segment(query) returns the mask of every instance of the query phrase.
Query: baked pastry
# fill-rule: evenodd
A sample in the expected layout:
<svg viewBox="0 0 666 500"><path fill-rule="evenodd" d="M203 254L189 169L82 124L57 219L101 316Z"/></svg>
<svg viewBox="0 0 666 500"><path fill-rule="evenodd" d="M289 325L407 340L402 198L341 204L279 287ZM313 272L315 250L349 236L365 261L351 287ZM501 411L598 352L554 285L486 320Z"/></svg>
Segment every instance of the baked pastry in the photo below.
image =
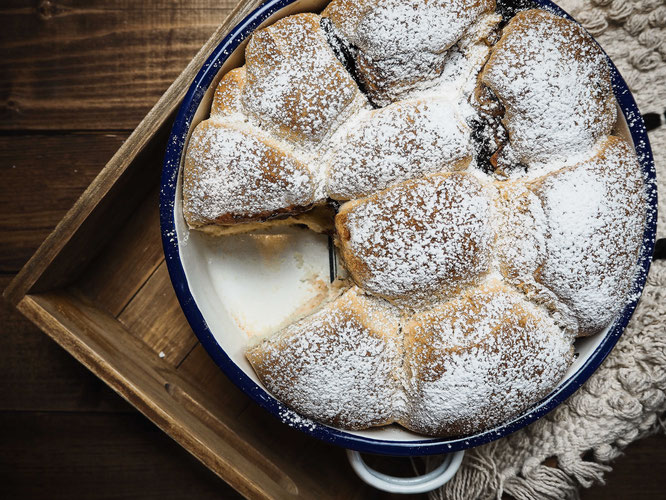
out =
<svg viewBox="0 0 666 500"><path fill-rule="evenodd" d="M400 413L402 387L399 372L402 360L402 348L399 333L399 311L382 301L368 296L357 287L353 287L318 312L286 328L276 335L247 351L247 357L262 381L279 399L308 415L315 415L330 424L349 429L361 429L377 425L385 425L394 421L396 412Z"/></svg>
<svg viewBox="0 0 666 500"><path fill-rule="evenodd" d="M549 316L508 287L495 281L472 289L453 300L411 317L399 331L400 310L383 301L367 296L356 286L320 311L288 327L263 343L248 350L247 357L264 385L283 402L330 424L348 429L361 429L396 422L413 431L431 435L462 434L502 422L507 414L523 408L549 391L553 380L561 378L574 355L569 336L556 326Z"/></svg>
<svg viewBox="0 0 666 500"><path fill-rule="evenodd" d="M265 219L283 214L290 214L301 211L314 203L315 187L313 176L308 167L292 155L281 150L271 138L263 138L243 128L208 120L197 127L190 140L183 178L184 193L183 204L185 217L190 227L198 227L210 224L228 224Z"/></svg>
<svg viewBox="0 0 666 500"><path fill-rule="evenodd" d="M645 222L645 184L632 146L612 133L616 116L608 66L601 50L579 25L541 10L527 10L501 22L493 1L333 0L322 14L293 15L255 33L246 47L246 64L225 74L216 88L210 118L197 126L189 142L183 170L183 212L190 229L218 232L248 231L268 225L298 223L333 234L346 274L332 288L328 302L247 348L247 358L268 391L303 415L347 430L394 424L431 436L467 435L502 423L531 407L557 386L572 362L574 338L600 332L614 320L630 295Z"/></svg>
<svg viewBox="0 0 666 500"><path fill-rule="evenodd" d="M441 98L402 101L364 114L351 126L344 127L344 133L326 161L326 187L328 196L337 200L357 199L405 180L417 178L430 173L465 169L472 159L472 150L468 141L469 131L459 114L454 103Z"/></svg>
<svg viewBox="0 0 666 500"><path fill-rule="evenodd" d="M532 220L522 226L523 231L520 238L528 238L535 242L534 246L521 244L514 238L518 233L506 231L502 258L507 277L513 282L523 286L529 294L540 295L553 294L545 301L577 335L590 335L598 332L607 326L621 309L630 291L637 252L642 243L643 229L644 184L642 174L633 151L623 139L611 136L602 140L593 156L575 165L563 168L527 182L520 202L527 206L521 211ZM521 253L530 259L521 258L516 250L531 247L531 251ZM535 233L541 234L541 239L537 240Z"/></svg>
<svg viewBox="0 0 666 500"><path fill-rule="evenodd" d="M519 13L509 22L480 74L480 82L492 91L505 111L502 121L508 133L509 142L501 152L500 164L520 163L533 166L555 161L570 164L587 155L599 139L609 135L616 120L616 105L610 82L609 70L604 52L581 26L545 11L530 10Z"/></svg>
<svg viewBox="0 0 666 500"><path fill-rule="evenodd" d="M435 79L441 74L450 55L447 51L462 38L485 13L490 13L495 7L495 0L433 0L426 2L418 0L333 0L321 14L335 25L336 33L350 48L359 80L373 102L383 106L393 101L420 83Z"/></svg>
<svg viewBox="0 0 666 500"><path fill-rule="evenodd" d="M347 117L354 108L354 104L364 100L355 82L336 58L320 26L320 17L314 14L301 14L285 18L266 28L255 33L250 40L245 51L246 60L245 81L240 96L243 109L259 123L280 136L295 142L318 142Z"/></svg>
<svg viewBox="0 0 666 500"><path fill-rule="evenodd" d="M491 279L481 287L471 289L450 301L442 303L427 311L415 314L403 327L405 352L404 365L405 395L407 402L407 411L402 423L411 430L430 435L463 435L504 422L507 417L523 410L550 392L553 383L563 376L572 360L573 352L570 337L541 309L510 288Z"/></svg>
<svg viewBox="0 0 666 500"><path fill-rule="evenodd" d="M191 137L185 159L183 201L185 218L190 227L217 234L238 232L237 222L252 223L270 220L272 224L294 222L325 230L333 225L320 221L322 209L313 216L300 214L322 199L321 162L313 162L313 153L325 137L330 136L346 117L358 112L367 102L354 81L335 56L320 25L321 17L315 14L300 14L285 18L254 34L246 48L246 65L228 72L218 84L212 104L210 118L199 124Z"/></svg>
<svg viewBox="0 0 666 500"><path fill-rule="evenodd" d="M466 172L445 174L435 174L418 180L408 181L363 199L352 201L342 206L335 219L341 254L352 279L367 291L397 304L417 307L436 298L451 296L463 289L479 282L490 269L493 235L490 201L484 194L483 185L473 176Z"/></svg>

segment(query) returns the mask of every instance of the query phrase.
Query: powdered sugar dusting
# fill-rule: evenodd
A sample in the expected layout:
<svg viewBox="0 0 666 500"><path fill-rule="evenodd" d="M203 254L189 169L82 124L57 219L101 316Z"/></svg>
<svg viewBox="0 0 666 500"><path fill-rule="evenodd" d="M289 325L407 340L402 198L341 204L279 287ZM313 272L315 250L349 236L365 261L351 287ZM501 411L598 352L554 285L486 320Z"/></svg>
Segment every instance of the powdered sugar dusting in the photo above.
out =
<svg viewBox="0 0 666 500"><path fill-rule="evenodd" d="M277 213L300 207L308 206L314 202L314 185L313 178L308 168L293 157L251 134L206 120L200 124L192 135L185 159L183 201L184 212L189 226L199 226L213 222L224 223L265 218Z"/></svg>
<svg viewBox="0 0 666 500"><path fill-rule="evenodd" d="M627 297L641 243L645 216L644 207L645 203L642 176L634 154L624 140L613 137L607 140L597 155L574 167L566 168L534 182L532 188L542 200L547 226L542 229L546 236L544 265L538 276L539 281L552 290L574 313L582 334L595 333L608 325L622 307Z"/></svg>
<svg viewBox="0 0 666 500"><path fill-rule="evenodd" d="M297 429L304 430L313 431L316 427L316 422L306 417L300 415L294 411L288 408L284 408L279 412L279 416L282 421L293 427Z"/></svg>
<svg viewBox="0 0 666 500"><path fill-rule="evenodd" d="M363 120L355 125L335 147L328 164L328 194L335 199L352 199L369 195L398 182L419 177L430 173L448 171L466 167L471 159L471 149L469 145L469 131L458 115L455 104L448 100L439 99L403 101L381 109L370 111Z"/></svg>
<svg viewBox="0 0 666 500"><path fill-rule="evenodd" d="M529 165L555 162L573 164L592 148L598 139L609 134L616 119L615 102L610 84L609 71L603 52L579 25L544 11L531 10L520 13L505 27L503 37L493 48L490 58L481 75L482 82L491 88L506 110L503 122L509 132L509 143L503 150L499 162L508 165L519 162Z"/></svg>
<svg viewBox="0 0 666 500"><path fill-rule="evenodd" d="M476 281L490 269L490 247L493 236L490 222L490 204L482 192L482 186L473 176L461 173L434 175L420 180L403 183L372 197L343 206L336 219L336 226L341 239L342 254L354 280L366 290L394 301L412 306L450 294Z"/></svg>
<svg viewBox="0 0 666 500"><path fill-rule="evenodd" d="M331 424L353 429L391 423L397 414L401 414L402 397L398 375L401 359L400 346L397 340L399 314L390 305L380 299L365 296L361 290L353 287L341 297L321 311L287 328L280 333L248 351L247 356L266 387L277 397L303 414Z"/></svg>
<svg viewBox="0 0 666 500"><path fill-rule="evenodd" d="M498 195L496 202L496 210L500 220L497 243L498 259L504 275L510 279L525 275L533 274L543 263L545 242L543 231L545 216L539 199L522 182L512 183L497 183Z"/></svg>
<svg viewBox="0 0 666 500"><path fill-rule="evenodd" d="M495 200L497 223L496 257L499 270L504 278L523 293L533 302L545 307L555 322L566 331L574 334L578 334L578 323L569 307L565 304L547 287L537 281L536 276L548 257L546 246L546 235L547 220L542 203L538 196L528 188L528 184L524 182L497 182L498 194Z"/></svg>
<svg viewBox="0 0 666 500"><path fill-rule="evenodd" d="M405 367L409 417L402 424L418 432L434 435L460 435L492 426L529 407L536 400L546 395L565 372L572 358L571 339L558 328L547 316L516 293L498 283L490 283L457 299L415 316L405 327Z"/></svg>
<svg viewBox="0 0 666 500"><path fill-rule="evenodd" d="M216 89L211 107L211 117L215 117L219 118L231 116L237 113L242 113L242 104L240 100L242 90L246 80L245 66L233 69L222 78Z"/></svg>
<svg viewBox="0 0 666 500"><path fill-rule="evenodd" d="M320 27L320 17L314 14L301 14L283 19L271 26L254 34L246 49L246 65L247 83L243 89L241 99L244 106L262 125L291 140L318 142L347 117L352 110L352 105L357 99L359 92L355 83L332 52Z"/></svg>
<svg viewBox="0 0 666 500"><path fill-rule="evenodd" d="M356 62L360 76L376 104L385 105L407 88L422 80L431 80L441 73L446 61L446 51L460 39L480 15L491 10L495 2L488 0L433 0L426 2L419 0L397 0L361 1L356 4L343 0L334 0L322 14L330 18L340 34L356 51Z"/></svg>
<svg viewBox="0 0 666 500"><path fill-rule="evenodd" d="M525 11L510 22L480 76L485 99L475 108L468 102L492 45L499 36L492 0L334 0L324 12L348 47L354 67L347 69L336 57L321 29L319 15L293 15L255 33L246 50L246 65L225 75L216 93L210 119L197 127L189 144L184 169L184 213L191 227L252 221L304 210L327 197L345 201L336 218L337 242L351 278L343 295L247 351L247 356L263 383L274 395L301 414L284 409L282 417L296 427L313 428L311 418L351 430L397 422L410 429L430 435L464 434L495 425L526 409L555 386L571 362L572 336L590 334L606 327L627 300L644 224L644 188L639 166L629 144L608 135L615 121L615 105L603 53L578 26L542 11ZM478 148L472 152L470 128L479 107L495 119L500 132L490 137L500 147L497 171L480 169ZM356 82L374 102L385 107L373 111Z"/></svg>

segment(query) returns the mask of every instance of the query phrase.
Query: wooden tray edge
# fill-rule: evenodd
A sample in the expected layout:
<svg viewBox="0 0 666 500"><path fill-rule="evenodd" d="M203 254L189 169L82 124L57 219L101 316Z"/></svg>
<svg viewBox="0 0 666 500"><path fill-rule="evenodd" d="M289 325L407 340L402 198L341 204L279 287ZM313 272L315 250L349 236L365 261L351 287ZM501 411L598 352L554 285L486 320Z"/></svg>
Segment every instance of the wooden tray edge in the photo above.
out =
<svg viewBox="0 0 666 500"><path fill-rule="evenodd" d="M108 193L111 188L137 156L155 136L178 106L185 95L191 82L209 55L222 39L227 31L235 25L262 1L256 0L245 3L241 1L222 22L177 78L159 99L128 138L108 162L80 197L3 291L3 295L12 305L16 306L48 268L59 253L76 232L92 211Z"/></svg>

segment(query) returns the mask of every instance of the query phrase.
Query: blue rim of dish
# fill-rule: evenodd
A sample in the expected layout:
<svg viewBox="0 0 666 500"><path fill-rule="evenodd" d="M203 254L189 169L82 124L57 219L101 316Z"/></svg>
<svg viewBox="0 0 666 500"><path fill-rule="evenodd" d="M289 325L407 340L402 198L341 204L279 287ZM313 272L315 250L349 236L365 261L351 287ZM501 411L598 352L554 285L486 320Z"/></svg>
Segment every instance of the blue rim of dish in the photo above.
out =
<svg viewBox="0 0 666 500"><path fill-rule="evenodd" d="M321 440L343 447L363 452L400 456L410 456L446 453L483 445L516 431L548 413L574 393L592 374L609 354L631 318L645 283L653 254L656 234L656 211L657 201L655 168L645 126L636 104L624 80L609 58L615 95L629 127L639 161L644 174L648 206L644 238L631 300L584 365L555 391L522 415L498 427L466 437L401 441L385 440L355 435L299 416L258 385L233 362L216 341L208 327L191 293L180 257L174 210L178 172L190 125L203 96L216 77L219 69L230 54L263 22L282 8L299 0L269 0L252 12L225 37L209 57L193 81L182 103L172 129L165 156L161 180L160 201L160 216L163 245L168 269L176 294L186 317L202 345L225 374L253 400L283 422ZM548 0L534 0L534 4L569 19L568 14Z"/></svg>

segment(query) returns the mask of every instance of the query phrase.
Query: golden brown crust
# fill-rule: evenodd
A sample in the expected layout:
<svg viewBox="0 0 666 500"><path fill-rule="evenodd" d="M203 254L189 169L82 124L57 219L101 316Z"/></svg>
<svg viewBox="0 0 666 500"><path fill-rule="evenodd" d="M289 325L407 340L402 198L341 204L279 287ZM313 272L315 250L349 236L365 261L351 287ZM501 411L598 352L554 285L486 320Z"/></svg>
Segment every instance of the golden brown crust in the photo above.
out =
<svg viewBox="0 0 666 500"><path fill-rule="evenodd" d="M611 136L604 140L595 154L587 160L541 177L531 182L528 187L542 202L546 224L542 266L533 272L536 282L551 290L570 309L578 324L578 336L592 335L605 328L621 309L629 293L634 271L642 243L645 214L644 186L641 171L632 148L623 138Z"/></svg>
<svg viewBox="0 0 666 500"><path fill-rule="evenodd" d="M396 102L389 106L369 112L349 130L343 138L336 144L327 160L326 190L331 198L339 200L354 199L370 195L400 182L436 172L445 172L466 169L472 159L472 150L469 144L469 130L459 114L456 104L445 98L428 98Z"/></svg>
<svg viewBox="0 0 666 500"><path fill-rule="evenodd" d="M394 7L399 3L411 3L400 0L392 5L388 2L379 0L332 0L321 14L324 17L329 18L344 37L350 40L355 40L359 38L358 32L359 26L372 11L376 10L385 4L389 4L388 8ZM454 11L453 15L457 18L463 17L465 11L477 13L484 12L491 12L495 7L495 0L466 0L464 4L454 5L456 1L429 0L433 4L440 4L443 8L448 3ZM421 0L420 2L412 2L412 6L416 9L421 5L428 3Z"/></svg>
<svg viewBox="0 0 666 500"><path fill-rule="evenodd" d="M499 195L495 204L500 219L497 249L499 268L505 278L535 302L545 307L562 327L579 336L591 335L606 327L621 308L629 292L632 274L642 242L642 231L645 214L642 176L631 146L623 139L611 136L604 140L590 157L572 166L559 169L532 180L497 183Z"/></svg>
<svg viewBox="0 0 666 500"><path fill-rule="evenodd" d="M273 142L232 126L210 120L199 124L192 135L186 154L183 175L183 212L188 225L194 228L209 224L229 224L264 220L278 216L296 214L307 210L314 202L314 180L308 168L298 160L282 150Z"/></svg>
<svg viewBox="0 0 666 500"><path fill-rule="evenodd" d="M493 231L490 225L490 206L481 184L470 173L436 174L417 180L404 182L364 199L355 200L342 206L336 218L336 227L341 254L347 268L355 282L370 292L400 304L413 307L451 294L478 281L489 269Z"/></svg>
<svg viewBox="0 0 666 500"><path fill-rule="evenodd" d="M566 160L589 151L598 139L610 134L616 118L616 109L606 57L598 45L580 25L543 10L534 9L520 12L505 26L501 38L493 48L488 60L478 78L501 103L504 114L502 121L509 135L509 142L496 159L500 165L521 162L527 165ZM488 93L481 90L477 94Z"/></svg>
<svg viewBox="0 0 666 500"><path fill-rule="evenodd" d="M573 354L569 338L543 313L507 286L496 282L479 288L469 290L458 298L412 317L404 327L405 365L407 411L400 423L411 430L424 434L440 436L463 435L493 426L526 409L548 393L560 379L570 364Z"/></svg>
<svg viewBox="0 0 666 500"><path fill-rule="evenodd" d="M494 0L384 0L368 0L357 2L346 0L333 0L321 15L330 19L335 27L338 35L354 48L356 69L359 78L368 94L376 104L385 105L407 92L420 82L432 81L440 75L447 61L446 53L470 28L483 14L491 12L495 6Z"/></svg>
<svg viewBox="0 0 666 500"><path fill-rule="evenodd" d="M211 108L211 116L221 117L231 115L235 113L242 112L242 106L240 98L245 82L245 66L231 70L222 78L217 87L214 96L213 102Z"/></svg>
<svg viewBox="0 0 666 500"><path fill-rule="evenodd" d="M351 279L342 281L350 289L330 303L299 320L248 351L246 356L267 390L303 415L349 430L395 423L428 435L461 435L499 424L526 409L555 387L571 362L571 334L591 334L610 323L625 301L642 236L642 177L630 146L617 138L604 139L611 119L607 67L600 63L599 51L581 30L548 13L531 11L519 14L503 33L474 97L491 118L503 118L512 142L490 158L499 168L516 166L517 159L536 165L556 149L570 162L538 164L545 177L530 169L525 176L507 168L504 182L474 172L450 172L470 166L470 150L443 151L455 135L468 147L469 129L451 113L436 115L436 133L418 125L428 106L446 97L426 84L444 68L447 53L465 56L464 46L485 43L497 15L482 15L494 6L493 0L383 0L334 0L324 12L352 48L359 76L371 95L389 100L418 81L423 96L372 112L350 76L332 52L315 13L291 16L255 33L247 45L245 66L227 73L216 89L210 118L195 130L186 154L183 181L183 210L189 226L221 235L281 224L304 223L315 229L325 227L302 211L321 206L326 196L347 200L335 218L336 242ZM586 122L584 145L561 133L568 121L549 123L551 115L520 107L532 94L513 96L515 81L525 80L524 67L535 71L528 92L551 84L535 61L554 47L570 59L576 70L563 76L557 63L553 81L568 83L572 74L585 80L575 103ZM515 48L541 32L556 39L524 49ZM554 101L561 116L570 117L567 100L545 97L545 110ZM568 153L587 154L598 146L593 158L580 161ZM477 52L479 68L486 54L484 46ZM451 17L449 25L441 20L433 12ZM595 186L582 197L579 186ZM340 173L336 189L330 174ZM365 120L386 113L387 120ZM405 27L413 37L398 36Z"/></svg>
<svg viewBox="0 0 666 500"><path fill-rule="evenodd" d="M376 0L333 0L327 6L322 13L322 17L329 18L344 37L349 39L354 36L358 26L364 15L376 4Z"/></svg>
<svg viewBox="0 0 666 500"><path fill-rule="evenodd" d="M281 400L301 413L332 425L349 429L359 429L392 423L396 415L395 397L401 390L397 373L401 362L401 351L397 311L380 299L369 297L357 288L353 287L317 313L288 327L269 339L248 350L246 356L264 385Z"/></svg>
<svg viewBox="0 0 666 500"><path fill-rule="evenodd" d="M268 27L254 33L246 48L246 83L241 96L244 108L263 124L281 137L296 142L317 142L332 132L349 113L354 102L362 99L355 82L334 55L320 26L320 16L313 14L298 14L283 19Z"/></svg>

